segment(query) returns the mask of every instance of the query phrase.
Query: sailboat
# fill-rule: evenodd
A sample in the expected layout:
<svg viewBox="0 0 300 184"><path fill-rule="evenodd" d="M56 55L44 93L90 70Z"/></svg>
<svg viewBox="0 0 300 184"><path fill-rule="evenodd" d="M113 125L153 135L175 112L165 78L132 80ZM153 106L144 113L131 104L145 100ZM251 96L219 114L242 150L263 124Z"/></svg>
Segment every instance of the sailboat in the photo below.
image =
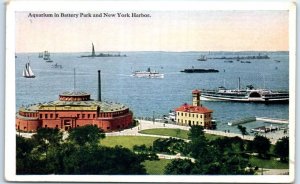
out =
<svg viewBox="0 0 300 184"><path fill-rule="evenodd" d="M54 61L50 59L50 53L48 51L44 51L44 58L43 59L47 62L52 62Z"/></svg>
<svg viewBox="0 0 300 184"><path fill-rule="evenodd" d="M35 78L35 76L31 69L30 64L28 61L25 65L25 68L23 70L23 77L28 78Z"/></svg>

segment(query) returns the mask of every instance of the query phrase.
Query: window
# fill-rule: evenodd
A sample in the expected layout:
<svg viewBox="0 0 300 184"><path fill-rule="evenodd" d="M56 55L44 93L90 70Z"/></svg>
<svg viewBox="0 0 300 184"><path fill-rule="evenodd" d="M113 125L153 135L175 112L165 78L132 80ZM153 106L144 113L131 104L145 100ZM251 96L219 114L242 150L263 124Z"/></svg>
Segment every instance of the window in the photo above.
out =
<svg viewBox="0 0 300 184"><path fill-rule="evenodd" d="M48 117L48 114L45 114L45 119L49 118Z"/></svg>
<svg viewBox="0 0 300 184"><path fill-rule="evenodd" d="M56 118L58 118L58 114L55 114Z"/></svg>
<svg viewBox="0 0 300 184"><path fill-rule="evenodd" d="M90 118L90 114L88 114L88 120Z"/></svg>
<svg viewBox="0 0 300 184"><path fill-rule="evenodd" d="M93 114L93 118L95 118L95 114Z"/></svg>
<svg viewBox="0 0 300 184"><path fill-rule="evenodd" d="M111 127L107 127L108 131L110 128Z"/></svg>
<svg viewBox="0 0 300 184"><path fill-rule="evenodd" d="M50 118L52 119L53 118L53 114L50 114Z"/></svg>
<svg viewBox="0 0 300 184"><path fill-rule="evenodd" d="M58 125L56 125L56 128L58 128Z"/></svg>
<svg viewBox="0 0 300 184"><path fill-rule="evenodd" d="M80 114L77 114L77 118L81 117L80 116Z"/></svg>
<svg viewBox="0 0 300 184"><path fill-rule="evenodd" d="M85 118L85 114L82 114L82 118Z"/></svg>
<svg viewBox="0 0 300 184"><path fill-rule="evenodd" d="M43 117L41 113L40 115L40 119L44 118Z"/></svg>
<svg viewBox="0 0 300 184"><path fill-rule="evenodd" d="M45 125L45 128L47 128L47 125Z"/></svg>

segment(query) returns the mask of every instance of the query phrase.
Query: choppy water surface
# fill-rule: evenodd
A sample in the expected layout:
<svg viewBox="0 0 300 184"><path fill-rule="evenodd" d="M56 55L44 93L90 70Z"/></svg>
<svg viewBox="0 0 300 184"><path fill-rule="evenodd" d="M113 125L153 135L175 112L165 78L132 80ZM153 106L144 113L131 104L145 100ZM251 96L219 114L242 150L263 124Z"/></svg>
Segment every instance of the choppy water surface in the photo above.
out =
<svg viewBox="0 0 300 184"><path fill-rule="evenodd" d="M102 99L108 101L120 102L130 107L136 117L152 117L153 113L157 117L167 114L171 110L181 105L186 102L191 104L192 98L191 93L193 89L214 89L220 86L224 86L228 88L237 88L238 84L238 79L240 76L242 88L250 84L262 88L289 90L289 63L288 52L274 52L262 53L269 55L270 59L260 60L246 60L252 63L244 63L234 60L233 63L227 63L220 59L209 59L206 61L197 61L201 54L205 54L209 57L258 55L258 52L214 52L209 54L201 52L126 52L127 57L115 57L79 58L84 53L53 53L51 56L53 63L47 63L42 58L38 58L38 53L21 53L17 54L16 63L16 107L42 102L46 102L58 99L58 94L64 91L72 91L74 88L74 67L76 70L76 90L89 92L95 100L97 97L97 70L101 70L102 84ZM213 117L220 122L217 128L238 132L237 127L231 127L227 125L228 121L243 117L254 116L288 119L288 104L269 104L271 105L248 103L216 102L202 101L203 105L213 110ZM149 67L164 74L164 79L135 78L131 76L132 72L136 70L145 70ZM195 73L189 74L180 72L181 70L192 67L208 69L212 68L221 71L218 73ZM31 67L37 78L30 79L22 77L22 71L29 56ZM250 123L245 125L247 128L251 128L261 126L263 122ZM64 67L61 69L50 67L56 63L60 64Z"/></svg>

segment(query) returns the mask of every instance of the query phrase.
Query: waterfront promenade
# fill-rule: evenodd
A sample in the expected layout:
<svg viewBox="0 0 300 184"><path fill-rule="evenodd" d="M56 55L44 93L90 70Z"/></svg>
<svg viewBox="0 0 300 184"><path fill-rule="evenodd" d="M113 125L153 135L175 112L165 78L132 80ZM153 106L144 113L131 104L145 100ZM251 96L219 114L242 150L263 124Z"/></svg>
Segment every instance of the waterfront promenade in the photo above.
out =
<svg viewBox="0 0 300 184"><path fill-rule="evenodd" d="M148 136L155 137L168 138L169 136L156 135L144 134L139 133L139 131L148 129L163 128L170 128L177 129L188 130L191 128L187 126L183 126L172 124L157 122L150 121L146 120L137 120L139 121L139 125L130 129L126 129L121 131L109 133L106 133L107 136ZM204 129L205 133L229 137L233 137L237 136L245 140L253 140L255 136L249 135L243 135L236 133L227 132L218 130L205 130ZM277 140L285 136L288 136L288 133L285 133L284 130L279 130L275 131L266 133L257 133L260 135L265 136L270 139L271 143L272 144L276 144Z"/></svg>
<svg viewBox="0 0 300 184"><path fill-rule="evenodd" d="M169 136L157 135L145 134L139 133L139 131L148 129L165 128L188 130L191 128L187 126L181 126L179 125L166 123L156 122L145 120L137 120L139 121L139 125L135 127L132 128L114 132L106 133L106 136L147 136L165 138L169 138ZM218 135L220 136L233 137L237 136L245 140L253 140L255 136L251 135L246 135L242 136L241 134L216 130L203 130L208 134ZM288 136L288 132L286 132L283 130L279 130L275 131L266 133L257 133L260 135L265 136L270 139L271 143L271 144L275 144L279 139L285 136ZM34 134L32 133L16 133L28 138L32 136ZM64 134L64 137L66 137L66 134Z"/></svg>

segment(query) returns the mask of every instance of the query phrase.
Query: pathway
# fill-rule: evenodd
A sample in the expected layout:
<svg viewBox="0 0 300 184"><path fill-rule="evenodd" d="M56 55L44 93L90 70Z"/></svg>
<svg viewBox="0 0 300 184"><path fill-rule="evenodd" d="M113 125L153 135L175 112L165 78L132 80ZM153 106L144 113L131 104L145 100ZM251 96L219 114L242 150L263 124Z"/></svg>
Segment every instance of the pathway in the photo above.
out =
<svg viewBox="0 0 300 184"><path fill-rule="evenodd" d="M168 138L169 136L156 135L144 134L139 133L139 131L148 129L163 128L169 128L176 129L189 130L190 128L191 127L172 124L163 123L144 120L137 120L139 121L139 125L130 129L126 129L121 131L116 132L106 133L107 136L148 136L155 137ZM236 133L226 132L218 130L204 130L205 133L210 134L229 137L233 137L237 136L245 140L253 140L255 136L249 135L242 136L241 134ZM272 144L276 144L277 140L285 136L288 136L288 133L284 133L284 130L280 130L276 131L267 133L259 133L259 135L265 136L270 139L271 143Z"/></svg>

